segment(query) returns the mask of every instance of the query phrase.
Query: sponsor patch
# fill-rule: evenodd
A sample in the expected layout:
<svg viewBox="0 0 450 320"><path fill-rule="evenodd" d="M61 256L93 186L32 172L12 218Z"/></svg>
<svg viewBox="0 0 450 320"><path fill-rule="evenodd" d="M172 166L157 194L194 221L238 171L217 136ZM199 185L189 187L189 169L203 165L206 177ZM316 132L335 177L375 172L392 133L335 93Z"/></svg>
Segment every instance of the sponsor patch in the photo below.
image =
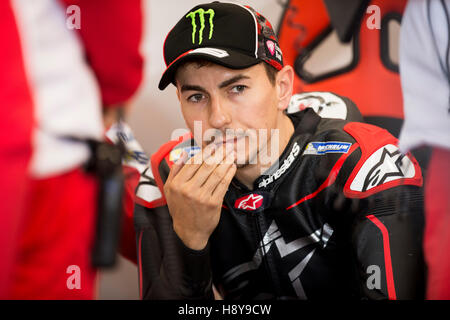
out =
<svg viewBox="0 0 450 320"><path fill-rule="evenodd" d="M261 194L251 193L236 200L234 206L234 208L248 211L255 211L262 206L264 198Z"/></svg>
<svg viewBox="0 0 450 320"><path fill-rule="evenodd" d="M186 151L188 155L188 159L195 155L196 154L200 151L200 147L196 146L189 146L191 147L177 148L175 149L170 152L169 156L169 160L172 162L176 162L180 157L182 152L185 151Z"/></svg>
<svg viewBox="0 0 450 320"><path fill-rule="evenodd" d="M198 14L200 22L200 27L198 33L198 38L197 40L199 45L203 42L203 35L205 28L205 22L209 24L209 28L208 39L211 39L213 34L214 29L214 25L213 21L214 19L215 11L212 9L205 10L200 8L195 11L189 12L186 16L186 18L191 18L192 32L192 44L196 44L196 36L197 30L196 15ZM205 15L209 16L208 20L205 19Z"/></svg>
<svg viewBox="0 0 450 320"><path fill-rule="evenodd" d="M306 147L304 153L303 151L303 155L322 155L328 153L347 153L351 147L352 143L332 141L328 142L310 142Z"/></svg>
<svg viewBox="0 0 450 320"><path fill-rule="evenodd" d="M269 40L267 40L266 43L267 47L269 51L272 56L275 54L275 43L273 41Z"/></svg>
<svg viewBox="0 0 450 320"><path fill-rule="evenodd" d="M271 39L263 38L265 39L266 55L271 56L271 57L277 59L280 63L282 60L282 52L277 42Z"/></svg>
<svg viewBox="0 0 450 320"><path fill-rule="evenodd" d="M271 183L279 178L292 164L298 155L300 151L300 147L297 142L295 142L288 157L284 160L282 165L281 166L277 171L261 181L258 186L259 188L264 187L265 187Z"/></svg>

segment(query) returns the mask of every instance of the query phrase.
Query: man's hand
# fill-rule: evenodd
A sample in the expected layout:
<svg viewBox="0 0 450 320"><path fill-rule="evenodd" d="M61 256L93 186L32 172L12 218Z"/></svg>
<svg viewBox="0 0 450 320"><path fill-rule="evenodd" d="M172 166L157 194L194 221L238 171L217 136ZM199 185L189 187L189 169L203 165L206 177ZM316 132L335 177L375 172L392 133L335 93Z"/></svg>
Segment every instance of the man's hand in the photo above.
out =
<svg viewBox="0 0 450 320"><path fill-rule="evenodd" d="M211 144L186 162L187 155L184 151L180 158L173 166L164 187L164 192L169 210L172 217L174 230L186 246L195 250L200 250L205 247L210 236L219 222L223 199L230 183L236 171L235 159L237 154L232 150L226 152L223 145L216 147Z"/></svg>

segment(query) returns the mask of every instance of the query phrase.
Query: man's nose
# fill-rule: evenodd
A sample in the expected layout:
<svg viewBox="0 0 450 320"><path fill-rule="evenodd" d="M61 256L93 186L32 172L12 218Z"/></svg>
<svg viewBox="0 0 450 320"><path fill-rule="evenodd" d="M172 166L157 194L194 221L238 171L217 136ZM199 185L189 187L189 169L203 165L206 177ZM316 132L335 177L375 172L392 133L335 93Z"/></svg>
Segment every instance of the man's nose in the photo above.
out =
<svg viewBox="0 0 450 320"><path fill-rule="evenodd" d="M220 98L215 98L211 100L211 102L209 120L211 127L219 129L223 127L231 122L231 116L225 105L221 100Z"/></svg>

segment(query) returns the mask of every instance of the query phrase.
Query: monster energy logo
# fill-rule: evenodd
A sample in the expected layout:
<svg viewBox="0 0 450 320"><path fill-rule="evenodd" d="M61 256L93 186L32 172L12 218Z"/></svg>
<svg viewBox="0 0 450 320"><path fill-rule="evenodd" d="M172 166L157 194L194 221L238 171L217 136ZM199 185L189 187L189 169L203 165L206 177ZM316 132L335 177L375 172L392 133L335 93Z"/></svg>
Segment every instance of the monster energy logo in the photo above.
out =
<svg viewBox="0 0 450 320"><path fill-rule="evenodd" d="M186 18L191 18L191 22L193 30L192 33L192 43L195 44L195 37L197 26L195 21L195 17L198 12L200 20L199 39L199 44L201 44L203 39L203 31L205 27L205 19L204 15L209 13L209 22L210 28L208 40L209 39L213 38L212 37L214 25L213 24L214 10L210 9L206 11L204 9L200 8L198 10L191 12L189 12L186 16Z"/></svg>

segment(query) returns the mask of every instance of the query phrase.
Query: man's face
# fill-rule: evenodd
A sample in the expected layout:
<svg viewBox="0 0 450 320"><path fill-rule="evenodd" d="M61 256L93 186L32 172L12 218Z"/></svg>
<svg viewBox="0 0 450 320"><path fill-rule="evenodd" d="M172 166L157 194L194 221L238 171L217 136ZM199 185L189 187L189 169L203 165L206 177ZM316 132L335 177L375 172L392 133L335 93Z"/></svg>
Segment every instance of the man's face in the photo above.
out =
<svg viewBox="0 0 450 320"><path fill-rule="evenodd" d="M276 129L283 111L278 108L279 102L276 86L271 83L263 65L259 64L246 69L235 70L211 63L201 66L194 62L184 65L177 70L176 77L177 94L181 104L182 113L188 128L195 134L194 125L198 126L201 122L202 141L195 137L197 144L203 148L212 143L219 145L225 144L226 148L232 148L237 151L237 160L238 168L258 160L258 152L267 146L273 133L272 129ZM272 152L264 149L268 155Z"/></svg>

